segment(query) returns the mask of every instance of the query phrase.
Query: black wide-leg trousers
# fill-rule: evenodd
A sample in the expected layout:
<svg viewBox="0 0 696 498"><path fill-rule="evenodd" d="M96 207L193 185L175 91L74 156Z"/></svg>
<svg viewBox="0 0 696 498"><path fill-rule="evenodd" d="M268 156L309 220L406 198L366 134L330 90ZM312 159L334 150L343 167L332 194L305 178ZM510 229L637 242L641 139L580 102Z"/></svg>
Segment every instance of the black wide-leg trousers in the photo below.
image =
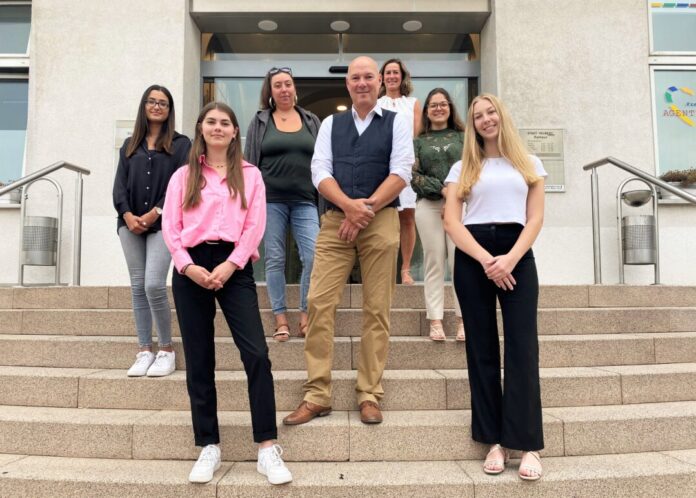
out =
<svg viewBox="0 0 696 498"><path fill-rule="evenodd" d="M233 339L240 352L247 378L254 442L277 439L276 415L273 380L268 352L260 315L252 265L250 261L244 268L237 269L221 290L216 291L204 289L189 278L174 271L172 281L173 294L181 333L186 363L187 387L190 399L195 442L197 446L220 443L217 414L217 399L215 383L215 346L214 339L215 299L219 303L231 331ZM194 263L211 271L228 257L235 246L231 243L222 242L215 244L204 243L188 250Z"/></svg>
<svg viewBox="0 0 696 498"><path fill-rule="evenodd" d="M488 444L500 443L503 447L526 451L540 450L544 447L539 375L539 351L537 331L538 279L533 253L530 248L511 273L517 282L513 290L502 290L487 278L481 264L460 250L455 251L454 286L461 307L466 335L466 348L472 412L472 436L474 440ZM524 227L517 224L490 224L486 225L467 225L468 230L479 244L494 256L509 253ZM500 354L496 312L496 296L501 304L504 333L504 388L501 388Z"/></svg>

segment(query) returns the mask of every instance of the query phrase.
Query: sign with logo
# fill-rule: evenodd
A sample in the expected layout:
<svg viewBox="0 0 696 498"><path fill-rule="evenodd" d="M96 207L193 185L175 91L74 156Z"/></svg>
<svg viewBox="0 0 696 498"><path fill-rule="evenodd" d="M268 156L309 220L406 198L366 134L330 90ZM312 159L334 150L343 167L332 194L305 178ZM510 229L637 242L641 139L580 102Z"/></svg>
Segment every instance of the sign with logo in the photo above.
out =
<svg viewBox="0 0 696 498"><path fill-rule="evenodd" d="M564 155L563 139L564 135L564 129L520 129L520 134L525 144L530 151L542 160L544 167L548 174L545 183L545 190L548 192L565 192Z"/></svg>
<svg viewBox="0 0 696 498"><path fill-rule="evenodd" d="M682 170L696 168L696 69L654 69L654 87L656 146L657 168L660 174L670 170Z"/></svg>

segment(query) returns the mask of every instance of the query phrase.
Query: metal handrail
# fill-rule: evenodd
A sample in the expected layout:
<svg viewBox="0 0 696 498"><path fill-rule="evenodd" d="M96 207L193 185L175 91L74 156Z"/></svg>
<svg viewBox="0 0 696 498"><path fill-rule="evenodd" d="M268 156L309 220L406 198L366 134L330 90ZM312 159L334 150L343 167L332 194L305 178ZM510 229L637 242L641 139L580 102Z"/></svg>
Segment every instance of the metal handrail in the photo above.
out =
<svg viewBox="0 0 696 498"><path fill-rule="evenodd" d="M657 186L691 203L696 204L696 196L690 194L684 190L673 186L664 181L645 172L629 164L609 156L583 166L583 171L591 170L592 221L594 264L594 270L595 284L602 284L601 269L601 254L600 231L598 179L597 168L606 164L610 164L619 168L655 186Z"/></svg>
<svg viewBox="0 0 696 498"><path fill-rule="evenodd" d="M75 193L75 209L73 251L73 277L72 281L73 285L80 286L81 260L81 239L82 217L83 191L83 180L82 175L90 175L91 171L82 167L63 161L59 161L17 180L6 186L0 188L0 195L4 194L11 191L29 184L48 175L60 169L65 169L73 171L77 173ZM23 244L22 239L19 244Z"/></svg>

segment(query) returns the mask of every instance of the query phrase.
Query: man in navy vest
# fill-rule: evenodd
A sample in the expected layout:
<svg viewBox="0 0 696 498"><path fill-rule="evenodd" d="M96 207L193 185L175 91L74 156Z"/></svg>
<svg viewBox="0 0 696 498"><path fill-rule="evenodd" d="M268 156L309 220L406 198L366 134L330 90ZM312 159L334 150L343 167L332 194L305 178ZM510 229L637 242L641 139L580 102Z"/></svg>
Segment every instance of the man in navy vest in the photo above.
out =
<svg viewBox="0 0 696 498"><path fill-rule="evenodd" d="M379 402L384 393L381 381L387 357L391 302L396 280L396 264L399 242L398 194L410 181L414 156L410 126L405 117L379 107L377 102L381 79L376 61L368 57L356 57L349 66L346 82L352 101L352 110L326 117L320 128L311 165L313 182L328 204L329 209L322 217L321 229L317 239L308 297L308 329L305 345L308 379L304 386L304 399L298 408L284 419L285 425L297 425L331 413L331 383L335 314L347 279L357 255L360 264L363 286L363 321L356 390L362 423L380 423L382 419Z"/></svg>

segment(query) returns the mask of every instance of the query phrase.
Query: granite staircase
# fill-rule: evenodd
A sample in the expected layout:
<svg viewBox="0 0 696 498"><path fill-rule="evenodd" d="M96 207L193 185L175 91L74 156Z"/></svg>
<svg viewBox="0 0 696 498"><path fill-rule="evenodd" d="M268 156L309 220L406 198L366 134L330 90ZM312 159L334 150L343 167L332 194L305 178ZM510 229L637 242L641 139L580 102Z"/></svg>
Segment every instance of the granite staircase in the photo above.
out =
<svg viewBox="0 0 696 498"><path fill-rule="evenodd" d="M275 379L280 442L295 481L289 486L271 487L255 469L245 376L224 320L218 312L217 378L223 466L209 485L190 485L186 478L198 451L193 445L180 339L175 325L177 371L169 377L128 379L125 374L136 352L128 287L0 288L0 497L8 497L332 497L637 497L696 497L696 287L646 286L546 286L541 289L539 317L541 379L546 447L543 452L545 475L538 483L521 482L516 475L516 460L501 476L486 476L480 467L486 448L470 440L469 395L464 347L450 338L443 344L428 340L422 286L398 287L394 301L389 359L385 376L384 423L373 427L361 424L356 410L354 388L361 319L362 286L347 286L337 315L333 414L299 427L283 427L279 420L299 403L305 377L302 340L269 344ZM264 286L258 289L267 336L273 331L273 320ZM454 333L452 295L448 296L445 330ZM298 306L298 286L289 286L289 306ZM299 318L295 309L289 317L295 330Z"/></svg>

